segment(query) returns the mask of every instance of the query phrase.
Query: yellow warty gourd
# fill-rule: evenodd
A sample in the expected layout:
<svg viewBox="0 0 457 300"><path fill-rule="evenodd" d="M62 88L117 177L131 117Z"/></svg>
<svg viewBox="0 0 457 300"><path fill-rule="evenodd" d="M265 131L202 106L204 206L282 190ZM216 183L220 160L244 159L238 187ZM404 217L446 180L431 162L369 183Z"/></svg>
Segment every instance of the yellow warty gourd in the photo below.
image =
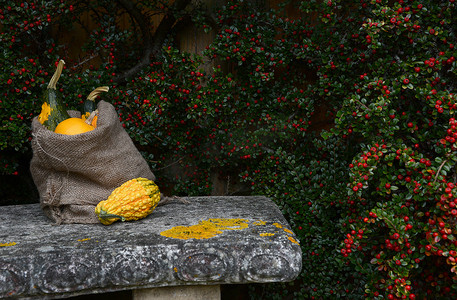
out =
<svg viewBox="0 0 457 300"><path fill-rule="evenodd" d="M160 200L160 193L159 189L155 183L148 179L140 177L127 181L111 193L107 200L102 201L96 206L95 211L101 223L105 225L109 225L118 220L125 221L129 221L141 219L149 215L156 207Z"/></svg>

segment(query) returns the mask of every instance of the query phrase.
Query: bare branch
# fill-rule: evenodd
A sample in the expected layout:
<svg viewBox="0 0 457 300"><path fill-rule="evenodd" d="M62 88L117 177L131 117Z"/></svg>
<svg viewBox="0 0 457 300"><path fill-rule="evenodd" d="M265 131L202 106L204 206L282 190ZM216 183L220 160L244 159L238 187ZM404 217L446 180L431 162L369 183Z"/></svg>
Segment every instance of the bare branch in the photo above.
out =
<svg viewBox="0 0 457 300"><path fill-rule="evenodd" d="M117 83L125 82L129 77L133 76L146 66L150 64L152 55L156 56L160 55L163 43L167 37L176 22L174 15L175 12L184 10L191 0L175 0L175 1L165 15L157 28L153 37L150 31L152 27L149 21L148 16L142 13L135 3L130 0L116 0L132 17L136 22L140 28L142 34L143 46L143 53L142 57L137 64L130 69L119 75L113 81Z"/></svg>
<svg viewBox="0 0 457 300"><path fill-rule="evenodd" d="M138 64L133 67L117 77L113 81L117 83L125 81L127 78L135 74L142 69L142 68L150 63L150 57L152 53L151 48L152 42L152 38L150 30L151 25L148 18L142 14L141 10L136 6L136 3L129 0L116 0L128 13L136 22L141 30L143 43L143 55Z"/></svg>
<svg viewBox="0 0 457 300"><path fill-rule="evenodd" d="M99 56L98 54L93 54L83 60L80 58L78 63L70 67L70 69L74 71L83 65Z"/></svg>
<svg viewBox="0 0 457 300"><path fill-rule="evenodd" d="M441 171L443 167L448 161L448 159L447 159L443 161L441 165L440 165L438 170L437 170L435 178L433 182L435 184L437 181Z"/></svg>

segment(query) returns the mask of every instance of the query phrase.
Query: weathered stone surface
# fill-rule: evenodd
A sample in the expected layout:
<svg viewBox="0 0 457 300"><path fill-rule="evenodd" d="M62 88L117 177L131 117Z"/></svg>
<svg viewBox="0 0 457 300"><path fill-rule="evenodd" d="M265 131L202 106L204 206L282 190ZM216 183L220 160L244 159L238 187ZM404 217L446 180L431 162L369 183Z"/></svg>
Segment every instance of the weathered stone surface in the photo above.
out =
<svg viewBox="0 0 457 300"><path fill-rule="evenodd" d="M188 204L178 201L159 207L147 218L133 222L117 222L110 226L75 224L55 226L43 214L38 205L0 206L0 298L57 298L81 294L165 286L192 285L212 285L230 283L273 282L292 281L301 271L301 251L296 238L276 205L269 199L259 196L246 197L187 197ZM225 227L212 237L201 239L182 239L166 237L160 233L178 226L192 226L211 219L240 219L244 226Z"/></svg>

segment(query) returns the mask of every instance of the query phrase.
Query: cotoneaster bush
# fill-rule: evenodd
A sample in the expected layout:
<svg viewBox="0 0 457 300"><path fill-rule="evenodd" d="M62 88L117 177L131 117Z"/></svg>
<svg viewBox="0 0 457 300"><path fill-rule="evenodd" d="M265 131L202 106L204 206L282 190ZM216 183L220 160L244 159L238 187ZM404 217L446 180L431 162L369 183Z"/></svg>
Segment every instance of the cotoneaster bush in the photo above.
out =
<svg viewBox="0 0 457 300"><path fill-rule="evenodd" d="M453 27L455 8L453 1L400 1L396 2L374 1L354 3L346 13L336 7L337 3L329 1L321 16L324 22L317 32L324 36L338 38L330 39L326 47L316 43L312 48L326 58L319 67L318 75L321 83L329 85L323 92L331 100L336 93L341 98L333 129L323 133L323 137L339 137L357 142L360 152L352 158L347 187L340 197L345 198L341 225L347 230L339 248L343 260L363 276L363 295L368 298L411 299L427 297L449 299L455 297L456 289L455 278L455 218L457 213L453 196L455 185L455 122L454 118L455 102L453 93L455 76L455 31Z"/></svg>
<svg viewBox="0 0 457 300"><path fill-rule="evenodd" d="M244 71L236 76L252 76L243 81L252 82L256 61L245 54L264 50L275 57L286 39L290 48L283 49L288 72L295 75L286 78L302 88L303 96L299 97L307 106L296 105L293 116L309 122L317 103L324 103L330 117L334 116L335 127L322 133L323 141L306 132L303 138L287 131L288 126L278 126L271 140L262 135L263 150L240 175L244 181L251 184L255 193L267 194L279 203L300 238L305 257L303 274L291 290L299 297L322 298L331 297L409 299L428 297L448 299L455 297L455 216L455 125L454 112L456 108L453 94L455 75L455 34L453 26L455 9L453 1L430 2L418 1L362 1L348 2L330 1L318 2L308 1L301 4L301 11L313 14L318 20L308 23L303 18L275 23L272 16L256 22L276 27L275 43L256 49L244 46L241 33L234 35L236 45L225 43L227 36L242 27L250 29L248 9L243 8L233 17L233 11L242 7L243 3L232 3L220 19L229 25L209 48L214 57L228 61L238 56L236 64ZM297 68L297 62L305 62L308 70L316 71L307 81L293 73ZM246 61L253 61L252 68L245 71ZM268 45L265 27L260 34ZM293 43L293 36L298 35L301 43ZM274 82L286 86L278 77ZM276 295L270 289L265 295ZM272 103L266 102L259 110ZM262 13L254 17L261 19Z"/></svg>
<svg viewBox="0 0 457 300"><path fill-rule="evenodd" d="M282 2L278 4L249 1L228 1L218 5L192 4L185 0L178 0L173 4L145 1L100 1L71 1L2 2L0 15L3 58L0 62L1 107L0 156L2 178L14 178L22 175L30 158L30 121L39 111L40 97L59 58L64 58L68 65L58 83L69 109L78 108L89 92L97 86L110 85L110 92L101 97L116 106L122 123L158 177L157 184L167 193L177 195L209 195L216 190L216 182L224 181L225 194L260 194L269 196L278 204L297 235L303 251L303 271L294 283L251 286L251 297L265 299L424 299L455 299L457 291L455 261L457 254L456 230L457 202L456 161L455 78L456 10L454 1L392 1L374 0ZM180 51L175 37L181 27L191 24L215 37L199 56ZM143 13L150 10L164 14L175 21L163 36L142 30L149 19L130 17L130 27L119 21L120 16L139 9ZM82 27L86 36L82 53L70 48L62 33L74 34ZM158 33L167 24L156 26ZM148 44L150 35L157 44Z"/></svg>

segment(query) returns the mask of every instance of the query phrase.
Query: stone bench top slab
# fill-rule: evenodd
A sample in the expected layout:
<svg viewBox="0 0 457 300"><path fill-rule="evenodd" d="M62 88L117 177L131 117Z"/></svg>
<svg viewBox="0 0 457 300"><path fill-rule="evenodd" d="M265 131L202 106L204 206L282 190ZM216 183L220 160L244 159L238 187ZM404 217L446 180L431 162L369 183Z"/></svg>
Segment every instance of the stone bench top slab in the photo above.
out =
<svg viewBox="0 0 457 300"><path fill-rule="evenodd" d="M0 207L0 298L60 298L83 294L165 286L226 284L237 283L285 282L295 279L301 270L301 250L297 239L278 208L271 200L263 196L233 197L197 197L181 198L188 202L174 201L159 207L145 219L132 222L117 222L108 226L100 224L71 224L55 226L44 216L38 204Z"/></svg>

